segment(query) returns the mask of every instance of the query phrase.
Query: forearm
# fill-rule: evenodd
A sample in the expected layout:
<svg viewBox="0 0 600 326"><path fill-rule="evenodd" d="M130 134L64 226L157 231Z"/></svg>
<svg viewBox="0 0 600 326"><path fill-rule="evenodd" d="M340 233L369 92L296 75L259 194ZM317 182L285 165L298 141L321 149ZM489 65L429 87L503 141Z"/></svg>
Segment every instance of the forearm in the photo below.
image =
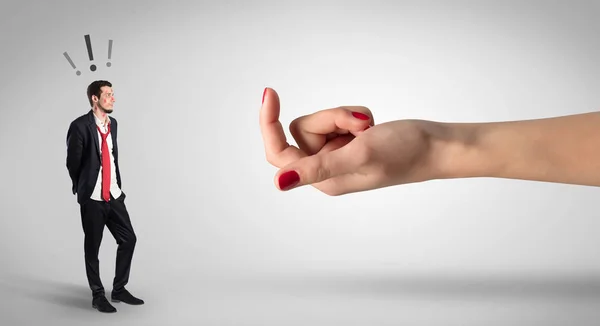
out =
<svg viewBox="0 0 600 326"><path fill-rule="evenodd" d="M589 113L533 120L481 123L440 123L433 134L434 149L437 153L438 162L436 178L492 177L596 186L600 186L600 112Z"/></svg>

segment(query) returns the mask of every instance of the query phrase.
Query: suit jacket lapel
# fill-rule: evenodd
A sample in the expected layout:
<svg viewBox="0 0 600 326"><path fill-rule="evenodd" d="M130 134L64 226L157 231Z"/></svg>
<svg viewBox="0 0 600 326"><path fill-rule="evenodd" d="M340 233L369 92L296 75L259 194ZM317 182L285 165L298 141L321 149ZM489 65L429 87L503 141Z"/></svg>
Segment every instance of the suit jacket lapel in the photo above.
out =
<svg viewBox="0 0 600 326"><path fill-rule="evenodd" d="M99 159L101 158L101 154L99 146L99 141L97 129L93 114L93 111L90 110L88 114L90 122L88 125L88 127L92 136L92 139Z"/></svg>
<svg viewBox="0 0 600 326"><path fill-rule="evenodd" d="M117 161L118 151L116 135L117 133L116 126L111 120L110 127L110 134L112 141L112 145L113 149L112 150L115 161Z"/></svg>

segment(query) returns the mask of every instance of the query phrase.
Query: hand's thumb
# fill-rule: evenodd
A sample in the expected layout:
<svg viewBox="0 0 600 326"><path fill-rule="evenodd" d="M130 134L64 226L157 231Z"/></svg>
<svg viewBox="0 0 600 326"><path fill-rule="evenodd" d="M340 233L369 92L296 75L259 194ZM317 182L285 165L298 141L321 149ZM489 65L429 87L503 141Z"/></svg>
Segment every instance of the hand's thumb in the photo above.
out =
<svg viewBox="0 0 600 326"><path fill-rule="evenodd" d="M352 172L354 164L350 158L347 146L333 151L305 157L291 163L279 170L275 177L275 183L279 190L288 190L302 186L321 182L331 178Z"/></svg>

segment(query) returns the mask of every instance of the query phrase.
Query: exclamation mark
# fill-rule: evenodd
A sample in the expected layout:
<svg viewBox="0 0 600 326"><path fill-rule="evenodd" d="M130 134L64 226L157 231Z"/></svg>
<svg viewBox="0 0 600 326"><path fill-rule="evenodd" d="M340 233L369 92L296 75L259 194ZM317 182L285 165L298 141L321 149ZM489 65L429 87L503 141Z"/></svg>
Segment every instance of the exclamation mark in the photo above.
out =
<svg viewBox="0 0 600 326"><path fill-rule="evenodd" d="M108 53L108 58L109 62L106 63L107 67L111 67L111 61L110 63L111 57L111 56L113 40L109 40Z"/></svg>
<svg viewBox="0 0 600 326"><path fill-rule="evenodd" d="M93 61L93 55L91 43L89 34L88 34L84 36L88 53L89 59L91 61ZM93 63L90 67L91 72L96 70L96 67Z"/></svg>
<svg viewBox="0 0 600 326"><path fill-rule="evenodd" d="M64 52L63 54L68 61L74 70L75 68L76 70L76 66L75 65L69 56L67 52ZM76 75L81 75L81 73L78 69L76 72Z"/></svg>

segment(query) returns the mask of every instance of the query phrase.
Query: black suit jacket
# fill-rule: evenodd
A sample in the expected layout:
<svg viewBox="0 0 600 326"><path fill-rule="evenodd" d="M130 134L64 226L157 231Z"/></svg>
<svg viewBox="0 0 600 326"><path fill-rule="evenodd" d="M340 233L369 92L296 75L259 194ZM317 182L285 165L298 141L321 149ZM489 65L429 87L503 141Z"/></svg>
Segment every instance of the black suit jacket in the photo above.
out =
<svg viewBox="0 0 600 326"><path fill-rule="evenodd" d="M72 181L72 190L73 194L77 194L77 202L82 204L89 199L95 187L100 169L101 165L101 156L98 133L92 109L86 114L81 116L72 121L69 127L66 138L67 146L67 151L66 166ZM117 120L109 116L113 149L114 162L116 167L116 177L119 188L122 188L118 161L117 128Z"/></svg>

